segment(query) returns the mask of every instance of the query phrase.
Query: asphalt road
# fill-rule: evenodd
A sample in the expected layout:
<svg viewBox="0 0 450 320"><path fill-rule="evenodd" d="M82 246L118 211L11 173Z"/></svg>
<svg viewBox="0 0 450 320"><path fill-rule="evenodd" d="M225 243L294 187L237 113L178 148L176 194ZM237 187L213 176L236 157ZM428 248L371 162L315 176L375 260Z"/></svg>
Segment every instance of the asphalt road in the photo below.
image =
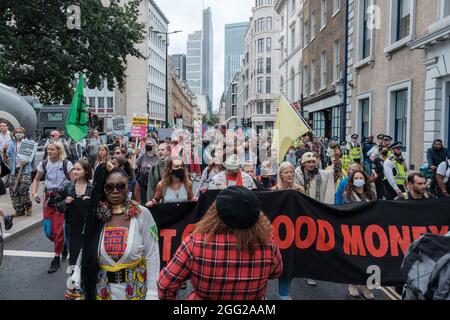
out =
<svg viewBox="0 0 450 320"><path fill-rule="evenodd" d="M12 240L5 245L6 255L5 253L3 264L0 268L0 300L63 300L66 287L68 260L62 261L60 270L54 274L48 274L47 270L52 259L53 245L50 241L45 238L42 228L38 228L19 238ZM348 295L348 285L320 282L317 287L311 287L305 283L304 279L295 279L292 284L291 289L291 295L294 300L352 300L356 299ZM271 300L276 300L278 296L278 283L276 280L269 283L267 294L267 298ZM377 300L391 300L382 290L376 290L375 295ZM189 291L189 284L188 290L180 291L179 298L183 299Z"/></svg>

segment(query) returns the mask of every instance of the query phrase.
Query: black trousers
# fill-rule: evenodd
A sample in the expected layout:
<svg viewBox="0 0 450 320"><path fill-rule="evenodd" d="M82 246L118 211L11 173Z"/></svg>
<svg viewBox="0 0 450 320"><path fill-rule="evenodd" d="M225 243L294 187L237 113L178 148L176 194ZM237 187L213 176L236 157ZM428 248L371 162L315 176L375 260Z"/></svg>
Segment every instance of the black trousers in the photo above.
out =
<svg viewBox="0 0 450 320"><path fill-rule="evenodd" d="M397 193L395 191L391 186L387 180L385 180L384 183L385 183L386 191L386 200L393 200L397 197ZM402 193L407 191L406 190L404 186L398 186L402 192Z"/></svg>

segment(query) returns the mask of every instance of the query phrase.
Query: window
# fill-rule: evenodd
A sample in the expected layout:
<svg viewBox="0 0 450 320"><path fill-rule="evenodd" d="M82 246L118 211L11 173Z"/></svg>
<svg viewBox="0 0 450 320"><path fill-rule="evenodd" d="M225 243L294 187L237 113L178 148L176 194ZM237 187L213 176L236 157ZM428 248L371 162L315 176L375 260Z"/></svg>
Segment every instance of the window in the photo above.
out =
<svg viewBox="0 0 450 320"><path fill-rule="evenodd" d="M291 0L291 14L292 16L295 12L296 8L296 0Z"/></svg>
<svg viewBox="0 0 450 320"><path fill-rule="evenodd" d="M271 103L270 101L266 101L266 114L271 114Z"/></svg>
<svg viewBox="0 0 450 320"><path fill-rule="evenodd" d="M272 30L272 17L267 17L266 20L266 30Z"/></svg>
<svg viewBox="0 0 450 320"><path fill-rule="evenodd" d="M284 50L285 52L284 47L284 43L283 39L280 43L281 51L281 58L283 61L284 57Z"/></svg>
<svg viewBox="0 0 450 320"><path fill-rule="evenodd" d="M283 93L284 91L284 79L282 76L280 79L280 88Z"/></svg>
<svg viewBox="0 0 450 320"><path fill-rule="evenodd" d="M268 52L268 53L272 51L272 38L267 38L266 41L266 52Z"/></svg>
<svg viewBox="0 0 450 320"><path fill-rule="evenodd" d="M271 62L271 58L266 58L266 74L270 74L272 73Z"/></svg>
<svg viewBox="0 0 450 320"><path fill-rule="evenodd" d="M360 111L361 118L360 116L361 130L361 137L366 139L369 135L370 131L369 124L370 126L370 102L369 97L365 99L359 101L360 107Z"/></svg>
<svg viewBox="0 0 450 320"><path fill-rule="evenodd" d="M264 72L264 58L259 58L257 64L257 74L263 74Z"/></svg>
<svg viewBox="0 0 450 320"><path fill-rule="evenodd" d="M314 94L316 89L317 76L316 73L316 64L315 60L313 60L311 66L311 94Z"/></svg>
<svg viewBox="0 0 450 320"><path fill-rule="evenodd" d="M397 0L397 14L396 37L396 41L400 40L404 38L410 34L411 30L410 31L411 11L411 1L409 0Z"/></svg>
<svg viewBox="0 0 450 320"><path fill-rule="evenodd" d="M394 97L394 101L395 123L395 141L399 141L406 145L407 141L407 125L408 103L408 89L397 91L393 93Z"/></svg>
<svg viewBox="0 0 450 320"><path fill-rule="evenodd" d="M311 15L311 42L315 37L317 29L317 22L316 13L314 10Z"/></svg>
<svg viewBox="0 0 450 320"><path fill-rule="evenodd" d="M270 94L272 90L271 89L271 77L266 77L266 94Z"/></svg>
<svg viewBox="0 0 450 320"><path fill-rule="evenodd" d="M340 141L340 119L341 107L336 107L332 108L332 136L337 136L339 139Z"/></svg>
<svg viewBox="0 0 450 320"><path fill-rule="evenodd" d="M98 97L98 112L104 112L104 98L102 97Z"/></svg>
<svg viewBox="0 0 450 320"><path fill-rule="evenodd" d="M309 29L309 25L307 21L305 23L304 21L303 30L304 28L303 33L304 38L303 41L304 45L307 46L308 43L310 38Z"/></svg>
<svg viewBox="0 0 450 320"><path fill-rule="evenodd" d="M340 9L340 0L333 0L333 14L336 14Z"/></svg>
<svg viewBox="0 0 450 320"><path fill-rule="evenodd" d="M392 51L396 48L404 45L404 42L410 40L412 35L412 31L414 20L413 13L413 9L415 5L415 0L390 0L389 5L389 11L390 15L389 20L389 44L394 46L388 48L387 52Z"/></svg>
<svg viewBox="0 0 450 320"><path fill-rule="evenodd" d="M329 0L321 0L321 28L325 27L327 22L327 1Z"/></svg>
<svg viewBox="0 0 450 320"><path fill-rule="evenodd" d="M257 80L257 93L263 93L264 78L262 77L258 77Z"/></svg>
<svg viewBox="0 0 450 320"><path fill-rule="evenodd" d="M96 101L95 97L89 97L89 107L93 108L94 110L96 106Z"/></svg>
<svg viewBox="0 0 450 320"><path fill-rule="evenodd" d="M450 16L450 1L448 0L443 0L443 16L444 18Z"/></svg>
<svg viewBox="0 0 450 320"><path fill-rule="evenodd" d="M294 24L291 28L291 51L294 51L296 47L296 25Z"/></svg>
<svg viewBox="0 0 450 320"><path fill-rule="evenodd" d="M370 4L371 0L363 0L364 4L364 18L363 23L364 21L363 29L363 33L362 42L363 40L362 46L363 44L362 52L363 56L362 57L363 59L369 57L371 52L371 35L372 37L371 31L369 28L370 18L368 12L368 8Z"/></svg>
<svg viewBox="0 0 450 320"><path fill-rule="evenodd" d="M258 53L264 53L264 39L258 39L257 42Z"/></svg>
<svg viewBox="0 0 450 320"><path fill-rule="evenodd" d="M295 70L293 69L291 69L290 74L290 86L289 90L290 96L289 94L291 102L294 102L295 100Z"/></svg>
<svg viewBox="0 0 450 320"><path fill-rule="evenodd" d="M317 112L313 114L313 128L317 136L325 136L325 116L323 112Z"/></svg>
<svg viewBox="0 0 450 320"><path fill-rule="evenodd" d="M308 94L309 84L308 67L309 66L304 66L303 71L303 93L306 97Z"/></svg>
<svg viewBox="0 0 450 320"><path fill-rule="evenodd" d="M340 44L339 39L334 42L333 63L333 81L336 82L340 80Z"/></svg>
<svg viewBox="0 0 450 320"><path fill-rule="evenodd" d="M262 115L264 110L263 111L264 107L264 103L262 102L257 102L257 113L258 115Z"/></svg>
<svg viewBox="0 0 450 320"><path fill-rule="evenodd" d="M113 109L113 99L112 97L108 97L107 100L107 108L109 109Z"/></svg>
<svg viewBox="0 0 450 320"><path fill-rule="evenodd" d="M321 55L321 89L325 88L327 83L327 60L326 51L323 51Z"/></svg>

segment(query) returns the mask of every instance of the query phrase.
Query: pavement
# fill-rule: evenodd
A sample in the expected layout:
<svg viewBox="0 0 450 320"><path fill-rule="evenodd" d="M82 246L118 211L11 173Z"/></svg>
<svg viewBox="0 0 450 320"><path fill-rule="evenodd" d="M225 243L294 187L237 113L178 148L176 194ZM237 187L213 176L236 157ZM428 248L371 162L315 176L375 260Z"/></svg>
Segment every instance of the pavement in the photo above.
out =
<svg viewBox="0 0 450 320"><path fill-rule="evenodd" d="M2 224L3 234L5 242L6 243L24 234L41 226L43 218L42 209L42 201L39 205L33 200L33 211L31 216L14 217L13 222L13 228L5 232L3 222ZM3 210L6 215L11 215L15 213L12 204L9 192L7 194L0 196L0 206ZM42 182L38 192L41 199L43 199L42 193L43 189L43 185Z"/></svg>

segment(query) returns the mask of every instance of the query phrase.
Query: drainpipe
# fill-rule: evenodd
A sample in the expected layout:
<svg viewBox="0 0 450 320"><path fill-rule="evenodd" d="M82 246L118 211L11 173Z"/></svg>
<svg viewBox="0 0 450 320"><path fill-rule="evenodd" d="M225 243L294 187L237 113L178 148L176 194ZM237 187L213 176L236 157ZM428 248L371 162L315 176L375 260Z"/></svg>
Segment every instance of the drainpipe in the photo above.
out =
<svg viewBox="0 0 450 320"><path fill-rule="evenodd" d="M341 112L341 140L346 139L346 124L347 108L348 90L347 92L348 86L348 59L349 43L348 45L349 33L348 29L349 27L349 0L345 0L345 24L344 37L345 41L344 50L344 65L343 88L343 102Z"/></svg>

